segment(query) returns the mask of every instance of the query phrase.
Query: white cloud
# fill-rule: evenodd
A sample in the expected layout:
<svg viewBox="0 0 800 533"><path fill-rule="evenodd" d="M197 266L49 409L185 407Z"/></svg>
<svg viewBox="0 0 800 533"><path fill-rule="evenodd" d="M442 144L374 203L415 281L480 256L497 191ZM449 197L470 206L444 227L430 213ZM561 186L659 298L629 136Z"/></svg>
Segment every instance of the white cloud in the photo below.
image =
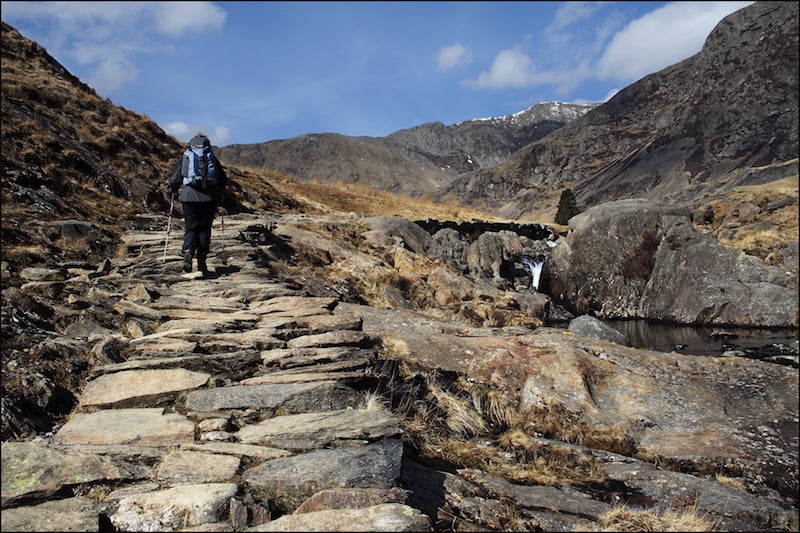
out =
<svg viewBox="0 0 800 533"><path fill-rule="evenodd" d="M517 47L501 51L495 58L489 70L480 73L477 78L465 81L466 85L480 89L486 88L495 89L513 87L518 88L534 85L554 82L557 78L551 73L536 70L530 57Z"/></svg>
<svg viewBox="0 0 800 533"><path fill-rule="evenodd" d="M613 88L608 91L602 101L603 102L605 102L609 100L615 96L621 89L622 88L616 87L618 88Z"/></svg>
<svg viewBox="0 0 800 533"><path fill-rule="evenodd" d="M91 68L87 82L101 94L109 95L137 79L139 71L136 67L136 54L153 54L169 48L173 40L188 34L219 31L225 23L226 14L223 9L209 2L3 2L4 19L8 15L18 19L48 23L46 37L38 40L53 55L63 55Z"/></svg>
<svg viewBox="0 0 800 533"><path fill-rule="evenodd" d="M223 27L226 17L225 11L209 2L153 2L152 15L157 29L162 33L176 38L184 33L212 31L218 31Z"/></svg>
<svg viewBox="0 0 800 533"><path fill-rule="evenodd" d="M613 9L601 17L597 14L602 3L578 2L566 2L559 8L553 21L545 32L545 39L534 47L541 57L536 61L526 51L530 46L519 45L498 53L489 69L478 74L475 78L463 81L464 85L477 89L523 88L544 85L551 85L557 94L566 97L580 84L592 79L609 81L626 84L684 59L699 51L708 35L723 17L753 2L672 2L623 26L620 12ZM576 25L591 26L591 33L587 34L586 27L578 29ZM609 91L609 98L617 91Z"/></svg>
<svg viewBox="0 0 800 533"><path fill-rule="evenodd" d="M213 145L218 146L222 146L228 143L231 137L230 129L224 126L218 126L210 127L204 124L195 123L191 124L181 121L173 121L162 126L163 130L180 141L187 142L195 135L200 132L207 136Z"/></svg>
<svg viewBox="0 0 800 533"><path fill-rule="evenodd" d="M465 66L470 63L472 56L471 51L459 43L442 48L438 53L437 60L437 70L440 72L445 72Z"/></svg>
<svg viewBox="0 0 800 533"><path fill-rule="evenodd" d="M87 83L95 89L100 94L108 94L116 91L126 84L134 80L138 77L139 72L137 68L130 64L127 60L114 57L111 57L101 60L93 72L92 76Z"/></svg>
<svg viewBox="0 0 800 533"><path fill-rule="evenodd" d="M602 79L624 82L630 82L680 61L700 51L706 38L721 19L733 12L753 2L672 2L632 22L614 36L597 64L597 76Z"/></svg>

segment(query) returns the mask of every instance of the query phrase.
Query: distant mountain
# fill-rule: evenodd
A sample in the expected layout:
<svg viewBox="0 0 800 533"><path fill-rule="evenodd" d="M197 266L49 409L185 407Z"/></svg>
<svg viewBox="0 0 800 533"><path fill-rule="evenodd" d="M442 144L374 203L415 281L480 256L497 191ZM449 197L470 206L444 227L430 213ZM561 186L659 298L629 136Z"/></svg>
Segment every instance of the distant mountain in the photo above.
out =
<svg viewBox="0 0 800 533"><path fill-rule="evenodd" d="M242 145L231 145L219 148L218 153L223 163L245 167L267 168L292 174L304 179L317 179L326 182L363 183L380 189L411 196L429 195L448 185L461 174L493 165L508 159L517 150L549 134L592 109L596 105L575 105L555 102L536 105L518 113L494 118L470 120L447 126L440 122L430 123L398 131L384 138L346 136L332 133L310 134L289 139Z"/></svg>
<svg viewBox="0 0 800 533"><path fill-rule="evenodd" d="M340 182L357 182L393 192L459 203L514 219L549 210L552 217L561 191L572 188L581 209L615 199L640 198L695 206L738 185L760 183L798 174L798 4L793 2L757 2L726 17L713 29L700 53L633 83L602 105L539 104L515 115L453 124L430 123L403 130L382 138L350 137L333 134L315 134L257 144L228 146L220 149L222 160L230 164L275 169L307 179Z"/></svg>
<svg viewBox="0 0 800 533"><path fill-rule="evenodd" d="M521 215L556 191L571 187L582 207L624 198L645 198L661 202L695 204L739 185L761 183L798 174L798 4L793 2L757 2L724 18L708 37L702 50L688 59L650 75L625 88L607 102L514 154L506 162L461 176L446 187L441 196L478 207L495 207L498 213L513 218Z"/></svg>

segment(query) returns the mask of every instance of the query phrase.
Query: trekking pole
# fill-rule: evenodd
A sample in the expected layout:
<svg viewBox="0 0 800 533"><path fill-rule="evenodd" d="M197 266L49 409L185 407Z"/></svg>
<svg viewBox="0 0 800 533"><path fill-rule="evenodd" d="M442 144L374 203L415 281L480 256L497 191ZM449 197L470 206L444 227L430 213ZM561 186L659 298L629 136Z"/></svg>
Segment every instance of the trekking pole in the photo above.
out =
<svg viewBox="0 0 800 533"><path fill-rule="evenodd" d="M222 214L221 217L221 231L222 251L221 256L223 259L223 263L224 261L225 248L224 233L224 214Z"/></svg>
<svg viewBox="0 0 800 533"><path fill-rule="evenodd" d="M221 229L221 234L220 232L222 249L221 251L220 256L221 261L224 265L227 264L225 254L224 230L224 212L220 213ZM220 205L224 204L224 191L221 196Z"/></svg>
<svg viewBox="0 0 800 533"><path fill-rule="evenodd" d="M166 258L168 242L169 235L171 227L171 221L173 213L174 199L174 193L171 194L169 217L168 218L168 223L165 240L163 259L163 263L166 263Z"/></svg>

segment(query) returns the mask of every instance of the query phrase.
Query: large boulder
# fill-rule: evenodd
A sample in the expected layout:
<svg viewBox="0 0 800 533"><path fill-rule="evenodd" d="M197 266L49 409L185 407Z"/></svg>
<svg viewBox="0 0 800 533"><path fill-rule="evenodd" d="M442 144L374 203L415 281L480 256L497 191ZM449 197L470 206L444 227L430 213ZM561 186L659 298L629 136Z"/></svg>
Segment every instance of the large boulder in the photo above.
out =
<svg viewBox="0 0 800 533"><path fill-rule="evenodd" d="M697 232L693 227L688 209L664 206L642 200L623 200L594 207L570 219L568 236L553 250L546 268L543 290L577 314L593 314L601 318L641 318L681 323L779 327L798 326L798 298L797 281L783 270L765 265L757 258L723 247L709 234Z"/></svg>

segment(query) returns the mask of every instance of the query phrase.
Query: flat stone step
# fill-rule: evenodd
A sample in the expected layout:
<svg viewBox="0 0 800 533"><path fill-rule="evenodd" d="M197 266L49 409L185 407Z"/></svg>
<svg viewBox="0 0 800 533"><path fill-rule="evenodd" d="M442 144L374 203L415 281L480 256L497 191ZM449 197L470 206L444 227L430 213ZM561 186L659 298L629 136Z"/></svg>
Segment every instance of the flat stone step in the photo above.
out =
<svg viewBox="0 0 800 533"><path fill-rule="evenodd" d="M237 440L244 443L264 445L291 450L308 450L355 444L363 444L383 438L393 437L402 433L397 417L385 411L375 410L348 409L325 412L307 413L279 416L241 428L235 435Z"/></svg>
<svg viewBox="0 0 800 533"><path fill-rule="evenodd" d="M125 495L119 499L118 508L110 517L112 523L119 531L171 531L218 522L228 514L229 500L238 493L238 485L234 483L203 483L182 485L166 489ZM113 492L106 500L114 500Z"/></svg>
<svg viewBox="0 0 800 533"><path fill-rule="evenodd" d="M172 446L176 444L194 441L195 424L185 416L177 413L166 413L160 408L104 409L93 413L74 413L52 438L55 444L124 444L158 446Z"/></svg>
<svg viewBox="0 0 800 533"><path fill-rule="evenodd" d="M344 409L348 407L356 407L363 397L354 390L338 386L330 379L311 382L279 383L246 385L242 384L216 388L190 391L186 394L184 405L187 413L222 413L224 417L227 412L261 412L268 414L278 409L293 413L316 410Z"/></svg>
<svg viewBox="0 0 800 533"><path fill-rule="evenodd" d="M51 496L62 490L64 486L107 480L111 481L144 479L148 473L146 470L127 463L115 461L109 458L89 453L76 449L57 449L41 443L4 441L1 446L2 462L2 487L3 531L6 531L5 517L6 507L32 496Z"/></svg>
<svg viewBox="0 0 800 533"><path fill-rule="evenodd" d="M102 375L88 382L84 388L79 398L79 408L84 409L91 406L102 407L124 406L129 407L145 407L149 404L156 405L167 399L174 399L179 392L202 387L208 384L210 374L202 372L196 372L180 368L130 370Z"/></svg>

